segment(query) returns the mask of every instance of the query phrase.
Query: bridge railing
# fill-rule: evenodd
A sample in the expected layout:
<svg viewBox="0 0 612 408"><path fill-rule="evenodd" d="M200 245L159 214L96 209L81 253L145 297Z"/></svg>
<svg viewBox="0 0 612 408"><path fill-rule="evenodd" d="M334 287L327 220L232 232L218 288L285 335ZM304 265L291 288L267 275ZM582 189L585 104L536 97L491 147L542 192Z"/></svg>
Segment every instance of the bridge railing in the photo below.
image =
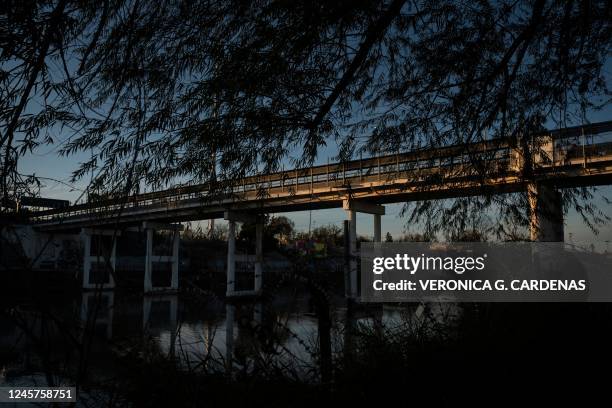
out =
<svg viewBox="0 0 612 408"><path fill-rule="evenodd" d="M552 132L529 141L528 148L530 155L531 164L534 169L547 169L580 164L584 166L601 161L607 161L612 153L612 127L597 126L593 129L583 128L579 131L560 133ZM519 171L524 165L524 154L522 149L518 147L513 149L511 156L511 170Z"/></svg>

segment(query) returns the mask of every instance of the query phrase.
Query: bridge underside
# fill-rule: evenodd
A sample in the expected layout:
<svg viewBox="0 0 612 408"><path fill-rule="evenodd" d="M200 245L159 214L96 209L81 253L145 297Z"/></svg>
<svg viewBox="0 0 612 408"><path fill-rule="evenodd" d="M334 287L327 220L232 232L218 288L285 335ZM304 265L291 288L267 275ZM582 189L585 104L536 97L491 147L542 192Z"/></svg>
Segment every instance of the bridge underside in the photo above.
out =
<svg viewBox="0 0 612 408"><path fill-rule="evenodd" d="M466 174L465 167L459 171L453 168L420 173L417 180L405 172L381 180L380 175L349 177L343 180L318 182L295 189L290 186L269 187L255 191L241 192L213 202L198 198L171 200L155 204L108 209L93 208L73 212L61 212L37 221L38 230L50 232L56 231L71 232L86 227L122 228L140 225L147 220L168 223L220 218L229 210L255 214L289 212L341 208L344 200L361 200L376 204L384 204L494 194L502 194L525 191L531 182L546 182L557 188L566 188L612 184L612 160L602 160L585 166L581 163L575 163L544 170L528 181L519 175L508 172L484 179L476 175L458 177L451 174Z"/></svg>

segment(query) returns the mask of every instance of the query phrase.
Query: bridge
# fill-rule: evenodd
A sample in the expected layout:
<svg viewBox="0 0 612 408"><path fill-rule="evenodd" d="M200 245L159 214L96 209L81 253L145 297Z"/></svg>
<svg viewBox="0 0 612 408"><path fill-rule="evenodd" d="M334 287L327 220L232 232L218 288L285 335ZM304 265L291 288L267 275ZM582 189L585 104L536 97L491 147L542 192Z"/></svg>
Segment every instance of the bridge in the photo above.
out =
<svg viewBox="0 0 612 408"><path fill-rule="evenodd" d="M478 142L441 147L433 147L407 152L244 177L234 182L220 194L211 194L211 185L206 183L169 189L162 191L94 201L82 204L31 212L28 217L37 230L46 233L81 233L85 238L84 286L90 288L89 271L96 261L90 251L92 235L117 235L117 231L135 229L147 231L147 250L145 270L145 291L153 290L150 280L153 260L152 248L153 230L170 229L174 231L174 255L155 261L173 263L172 288L176 290L178 283L178 245L180 222L220 218L229 220L227 276L227 294L234 294L235 262L235 222L256 221L255 292L261 289L263 255L261 245L263 227L261 214L339 208L347 211L349 222L350 252L356 255L356 211L374 215L374 241L381 241L381 216L385 214L384 204L402 202L527 191L530 203L531 239L545 241L563 241L563 215L559 188L612 184L612 121L554 130L524 138L521 143L508 139L483 140ZM356 272L348 291L354 296L357 292ZM114 243L110 255L110 265L114 264ZM104 285L113 286L111 275Z"/></svg>

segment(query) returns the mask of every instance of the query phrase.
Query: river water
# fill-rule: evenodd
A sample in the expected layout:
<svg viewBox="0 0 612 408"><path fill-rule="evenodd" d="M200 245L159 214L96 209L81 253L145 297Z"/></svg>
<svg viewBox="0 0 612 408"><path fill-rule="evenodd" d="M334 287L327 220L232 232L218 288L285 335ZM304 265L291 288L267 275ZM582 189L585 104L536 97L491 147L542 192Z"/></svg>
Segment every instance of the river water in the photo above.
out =
<svg viewBox="0 0 612 408"><path fill-rule="evenodd" d="M244 401L270 401L269 386L274 389L277 406L283 406L296 395L324 395L321 390L360 399L353 390L366 387L378 377L404 382L408 378L430 378L443 372L461 379L466 366L492 370L504 367L522 367L535 356L546 361L582 362L583 358L558 354L590 344L589 353L597 353L603 363L611 355L606 345L611 338L606 326L612 322L608 305L563 305L409 304L354 306L339 296L323 298L302 290L287 288L273 296L228 302L222 297L203 291L184 291L178 294L145 295L128 291L44 291L25 294L4 293L0 318L0 386L78 386L79 406L131 406L176 405L199 406L203 395L210 406L244 405ZM166 394L172 394L174 399L164 400Z"/></svg>
<svg viewBox="0 0 612 408"><path fill-rule="evenodd" d="M79 385L83 391L78 395L99 398L125 379L134 376L141 363L156 366L169 364L178 372L207 376L223 376L233 382L249 376L268 378L280 376L306 384L320 384L322 380L329 381L336 360L345 354L359 336L383 336L387 333L409 331L426 315L424 306L414 305L399 307L386 306L354 307L339 297L316 303L308 293L291 290L276 294L274 298L242 299L230 303L212 293L198 292L153 295L115 290L47 293L31 296L4 296L0 326L0 386L38 386ZM457 310L445 314L436 312L449 326L459 311Z"/></svg>

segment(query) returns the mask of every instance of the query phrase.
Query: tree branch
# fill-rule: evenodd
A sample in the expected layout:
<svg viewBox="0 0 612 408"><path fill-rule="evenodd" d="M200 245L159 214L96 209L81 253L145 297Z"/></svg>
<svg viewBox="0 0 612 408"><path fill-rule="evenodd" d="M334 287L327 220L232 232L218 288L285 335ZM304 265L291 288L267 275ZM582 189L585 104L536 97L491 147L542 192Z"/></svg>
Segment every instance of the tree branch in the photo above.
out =
<svg viewBox="0 0 612 408"><path fill-rule="evenodd" d="M388 9L373 26L369 27L366 33L364 41L361 44L358 51L347 70L342 77L317 113L315 117L310 124L311 131L315 129L320 125L335 103L339 96L347 87L351 82L355 74L364 62L371 49L387 29L393 20L400 12L406 0L394 0Z"/></svg>

